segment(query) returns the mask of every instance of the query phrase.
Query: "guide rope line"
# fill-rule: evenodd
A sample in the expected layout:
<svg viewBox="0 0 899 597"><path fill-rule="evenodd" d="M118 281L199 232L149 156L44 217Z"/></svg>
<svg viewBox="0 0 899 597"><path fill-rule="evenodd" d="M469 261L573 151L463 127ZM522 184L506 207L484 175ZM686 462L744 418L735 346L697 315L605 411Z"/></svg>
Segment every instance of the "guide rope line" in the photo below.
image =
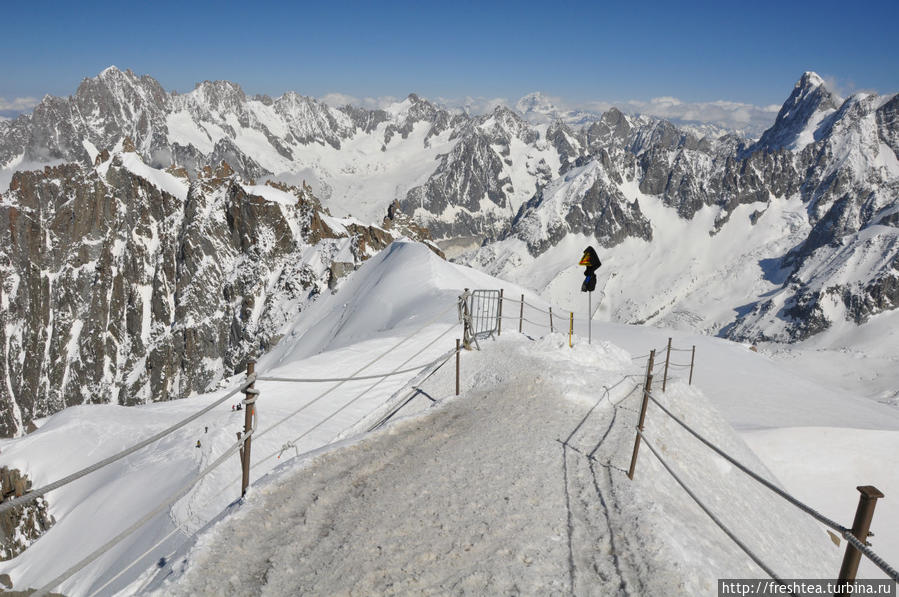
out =
<svg viewBox="0 0 899 597"><path fill-rule="evenodd" d="M228 457L237 452L256 429L256 413L254 408L253 421L253 427L247 432L243 433L239 439L209 466L201 471L185 483L175 492L136 522L67 570L33 593L33 597L45 597L49 591L74 575L100 557L183 497L203 478L226 461Z"/></svg>
<svg viewBox="0 0 899 597"><path fill-rule="evenodd" d="M845 534L850 530L825 516L765 479L725 452L701 435L679 418L663 405L659 401L650 391L647 396L666 414L692 435L723 458L767 488L780 496L822 523L841 534Z"/></svg>
<svg viewBox="0 0 899 597"><path fill-rule="evenodd" d="M153 552L177 533L180 532L186 534L180 527L176 527L151 547L145 551L119 572L90 594L89 597L94 597L119 578L139 562L139 561Z"/></svg>
<svg viewBox="0 0 899 597"><path fill-rule="evenodd" d="M407 341L418 334L457 305L455 303L439 313L429 320L422 326L364 365L351 374L346 380L339 381L333 386L324 391L307 403L259 433L256 438L261 437L314 404L340 387L350 379L354 378L360 373L386 356L391 353ZM453 324L454 327L459 324Z"/></svg>
<svg viewBox="0 0 899 597"><path fill-rule="evenodd" d="M430 364L431 363L425 363L416 366L393 372L350 377L324 378L294 378L263 376L257 377L257 381L283 382L300 383L319 383L344 381L367 380L393 376L416 371Z"/></svg>
<svg viewBox="0 0 899 597"><path fill-rule="evenodd" d="M243 383L206 407L192 415L158 433L120 452L56 481L37 489L32 490L18 498L11 499L0 504L0 514L12 508L29 503L46 494L107 466L145 447L183 427L221 404L234 395L244 390L255 381L255 374L246 378Z"/></svg>
<svg viewBox="0 0 899 597"><path fill-rule="evenodd" d="M367 429L368 433L384 425L391 418L417 394L420 390L420 386L431 377L447 363L456 353L462 350L453 348L434 360L430 366L437 365L420 379L414 378L406 384L406 388L411 386L412 391L406 394L405 399L400 401L398 406L391 409L388 413ZM369 415L363 415L351 428L358 426ZM420 375L424 374L427 369L426 367ZM394 396L400 393L396 392ZM437 364L442 358L443 360Z"/></svg>
<svg viewBox="0 0 899 597"><path fill-rule="evenodd" d="M373 389L383 382L385 378L381 378L366 389L361 392L352 399L323 419L320 420L314 425L296 438L291 441L295 444L317 429L364 396ZM457 326L454 324L423 348L403 362L399 367L403 366L411 360L429 348Z"/></svg>
<svg viewBox="0 0 899 597"><path fill-rule="evenodd" d="M783 581L730 530L693 492L664 460L642 431L636 426L637 433L657 459L667 471L684 490L705 513L741 550L769 576L780 584L784 585Z"/></svg>
<svg viewBox="0 0 899 597"><path fill-rule="evenodd" d="M852 534L850 530L842 535L851 544L889 576L894 581L899 582L899 571L892 567L877 554L871 550L868 546Z"/></svg>
<svg viewBox="0 0 899 597"><path fill-rule="evenodd" d="M301 412L346 382L340 382L327 390L289 415L288 415L258 434L257 438L261 437L273 429ZM414 354L398 366L401 367L407 363L411 359L416 357L438 340L454 329L459 324L452 324L447 330L442 333L425 347ZM267 455L253 463L254 466L270 458L278 455L284 451L283 446L281 450L277 450ZM360 395L353 399L353 402L369 391L386 378L381 378L380 380L365 390ZM299 437L294 439L289 442L295 444L299 442L306 435L304 434ZM334 412L324 421L320 421L319 425L338 413ZM433 361L425 366L426 368L437 361ZM314 427L306 432L307 433L315 428ZM418 332L422 331L419 328Z"/></svg>

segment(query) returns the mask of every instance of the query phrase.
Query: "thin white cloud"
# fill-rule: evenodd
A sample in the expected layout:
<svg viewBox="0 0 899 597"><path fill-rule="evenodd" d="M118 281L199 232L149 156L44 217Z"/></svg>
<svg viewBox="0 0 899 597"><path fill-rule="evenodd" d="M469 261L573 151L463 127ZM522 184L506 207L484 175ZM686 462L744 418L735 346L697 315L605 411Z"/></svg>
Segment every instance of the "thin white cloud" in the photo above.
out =
<svg viewBox="0 0 899 597"><path fill-rule="evenodd" d="M538 92L530 94L515 102L503 97L466 96L459 98L436 97L429 100L451 110L472 115L479 115L491 112L498 106L521 109L532 105L538 113L569 120L579 121L593 113L596 118L613 107L630 114L640 114L670 120L676 124L707 125L738 131L750 136L758 136L773 123L780 106L776 105L758 106L751 104L726 100L717 100L706 102L687 102L673 96L659 96L648 101L640 100L612 101L600 100L574 103L566 102L562 97L545 95ZM335 108L349 104L370 109L384 108L400 100L394 97L362 98L340 93L330 93L318 99Z"/></svg>
<svg viewBox="0 0 899 597"><path fill-rule="evenodd" d="M508 99L495 97L491 98L480 96L475 97L467 96L462 98L434 98L434 101L449 109L473 115L479 115L491 112L498 106L510 107L510 103Z"/></svg>
<svg viewBox="0 0 899 597"><path fill-rule="evenodd" d="M402 100L392 96L384 96L376 98L369 97L361 98L354 96L337 92L332 92L318 98L318 100L332 107L341 107L347 105L366 108L371 110L376 109L383 109Z"/></svg>
<svg viewBox="0 0 899 597"><path fill-rule="evenodd" d="M0 97L0 110L21 111L30 110L40 102L39 98L27 97L16 98L9 100L3 97Z"/></svg>

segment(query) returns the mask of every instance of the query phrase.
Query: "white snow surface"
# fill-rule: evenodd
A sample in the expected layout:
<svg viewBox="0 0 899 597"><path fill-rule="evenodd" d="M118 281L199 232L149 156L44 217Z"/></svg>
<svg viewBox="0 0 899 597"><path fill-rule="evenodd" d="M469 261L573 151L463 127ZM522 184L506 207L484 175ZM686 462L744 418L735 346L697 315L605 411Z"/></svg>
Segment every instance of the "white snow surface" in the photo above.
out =
<svg viewBox="0 0 899 597"><path fill-rule="evenodd" d="M845 525L851 523L855 471L890 495L896 465L899 418L896 408L866 398L863 379L855 392L833 387L815 365L816 347L802 347L802 368L724 340L650 327L594 323L591 346L586 344L586 320L576 318L573 350L562 333L567 315L555 304L555 334L548 334L547 302L512 284L439 259L421 244L399 241L371 260L284 330L284 339L256 367L262 376L339 378L395 348L361 374L385 371L431 361L448 350L459 335L454 300L463 288L504 288L507 297L526 296L524 335L517 334L518 304L506 302L502 337L479 342L483 351L462 353L462 395L454 399L452 362L417 386L421 391L393 423L372 434L361 433L384 414L414 374L389 378L365 393L377 380L348 382L295 417L278 422L335 384L261 381L250 491L239 503L239 465L235 456L203 480L183 499L56 590L71 596L90 595L121 573L101 594L209 595L525 593L605 594L623 589L634 595L716 594L716 578L765 576L696 506L643 445L633 483L625 475L633 442L639 384L650 347L662 348L670 335L679 350L697 345L693 386L685 382L690 352L673 352L670 382L660 399L717 444L763 475L779 474L782 484ZM56 525L20 556L0 565L19 589L43 585L134 522L231 446L244 418L226 403L161 441L105 469L48 494ZM646 427L651 442L723 521L782 577L835 577L841 553L817 524L713 455L650 405ZM188 399L133 408L94 405L70 408L47 419L36 433L0 443L3 464L24 470L38 487L110 455L188 416L222 395L222 391ZM899 528L899 507L886 498L875 513L873 548L895 565L899 554L891 529ZM815 448L823 443L865 456L870 465L857 469L858 459ZM740 437L758 450L760 461Z"/></svg>

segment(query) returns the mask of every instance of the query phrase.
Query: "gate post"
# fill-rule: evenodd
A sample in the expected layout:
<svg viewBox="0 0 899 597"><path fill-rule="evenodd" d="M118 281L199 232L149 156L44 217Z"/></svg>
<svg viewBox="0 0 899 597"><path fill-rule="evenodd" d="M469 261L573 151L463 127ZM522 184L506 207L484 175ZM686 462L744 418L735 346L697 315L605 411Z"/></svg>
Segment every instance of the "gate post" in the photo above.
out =
<svg viewBox="0 0 899 597"><path fill-rule="evenodd" d="M497 319L497 336L501 336L502 316L502 312L504 296L504 289L501 288L499 292L499 301Z"/></svg>

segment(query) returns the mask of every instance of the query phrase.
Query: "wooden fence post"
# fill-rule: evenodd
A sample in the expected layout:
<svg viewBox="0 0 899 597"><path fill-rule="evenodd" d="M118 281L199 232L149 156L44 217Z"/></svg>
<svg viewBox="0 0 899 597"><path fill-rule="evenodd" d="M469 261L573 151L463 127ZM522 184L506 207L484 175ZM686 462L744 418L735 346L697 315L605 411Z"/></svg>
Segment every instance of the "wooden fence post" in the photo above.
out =
<svg viewBox="0 0 899 597"><path fill-rule="evenodd" d="M672 345L672 339L673 338L669 337L667 347L666 358L663 377L663 383L662 388L663 394L666 390L668 369L669 367L671 349Z"/></svg>
<svg viewBox="0 0 899 597"><path fill-rule="evenodd" d="M694 366L695 356L695 345L693 345L692 349L691 360L690 369L689 380L688 385L692 385L693 370Z"/></svg>
<svg viewBox="0 0 899 597"><path fill-rule="evenodd" d="M866 545L877 499L885 497L883 493L873 486L858 486L857 490L861 493L851 532L861 543ZM854 583L862 554L850 543L847 543L846 550L839 574L838 584L842 585Z"/></svg>
<svg viewBox="0 0 899 597"><path fill-rule="evenodd" d="M628 473L629 479L633 480L638 453L641 441L641 434L644 428L645 418L653 379L652 372L654 364L655 350L653 349L650 353L648 362L645 382L641 409L638 426L638 432L635 439L632 457Z"/></svg>
<svg viewBox="0 0 899 597"><path fill-rule="evenodd" d="M499 298L498 312L497 319L497 336L501 336L502 318L502 312L504 297L504 289L500 289Z"/></svg>
<svg viewBox="0 0 899 597"><path fill-rule="evenodd" d="M456 379L455 394L457 397L460 393L460 340L456 338Z"/></svg>
<svg viewBox="0 0 899 597"><path fill-rule="evenodd" d="M553 333L553 321L552 308L550 305L549 310L550 328L550 332Z"/></svg>
<svg viewBox="0 0 899 597"><path fill-rule="evenodd" d="M522 294L521 297L520 314L519 333L522 333L523 327L523 321L524 299L524 294Z"/></svg>
<svg viewBox="0 0 899 597"><path fill-rule="evenodd" d="M253 415L255 407L255 402L259 392L254 387L256 382L252 382L245 390L246 397L244 401L246 407L245 412L244 440L243 445L240 451L242 466L242 475L241 496L245 496L249 483L251 452L251 442L252 438L248 435L252 429ZM247 377L252 376L255 372L255 360L248 361L246 373Z"/></svg>

